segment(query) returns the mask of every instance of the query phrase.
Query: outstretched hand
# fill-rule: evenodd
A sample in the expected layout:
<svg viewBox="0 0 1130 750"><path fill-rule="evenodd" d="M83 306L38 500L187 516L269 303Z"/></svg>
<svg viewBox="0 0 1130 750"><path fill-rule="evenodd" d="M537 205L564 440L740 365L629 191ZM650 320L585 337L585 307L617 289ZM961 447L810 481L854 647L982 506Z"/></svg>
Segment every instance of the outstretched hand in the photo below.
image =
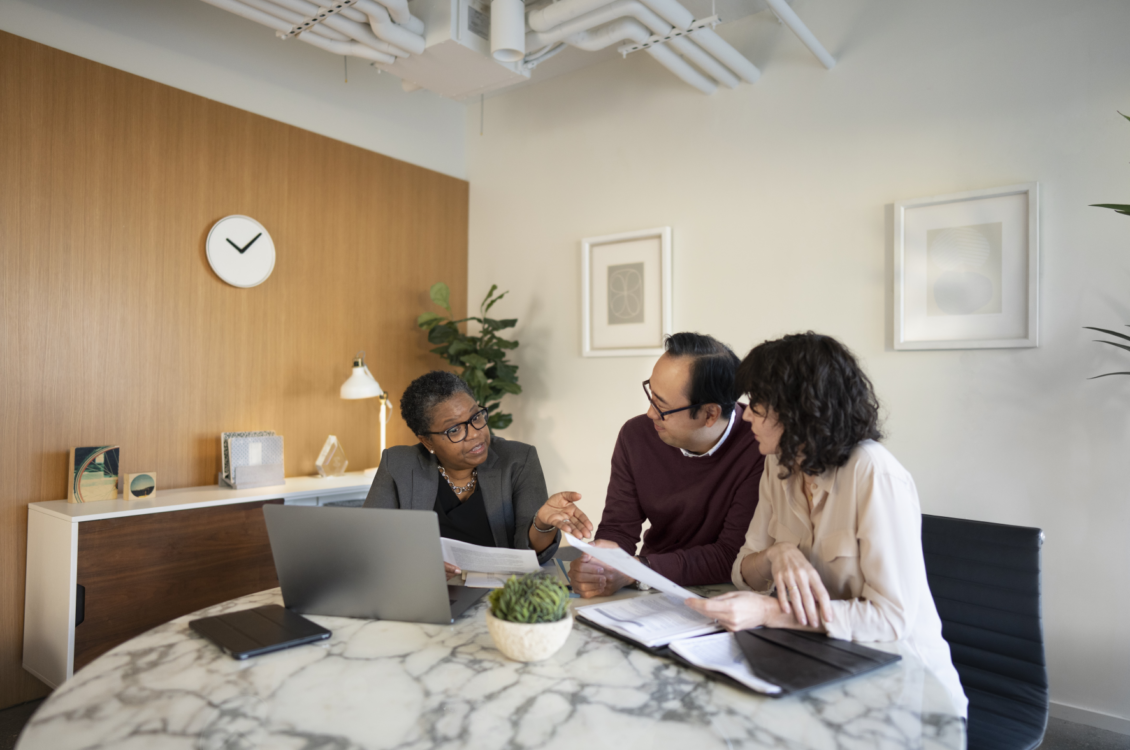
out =
<svg viewBox="0 0 1130 750"><path fill-rule="evenodd" d="M581 493L567 491L554 494L544 503L535 516L534 522L537 527L544 528L554 527L580 539L587 539L593 534L594 526L584 513L575 505L581 498Z"/></svg>

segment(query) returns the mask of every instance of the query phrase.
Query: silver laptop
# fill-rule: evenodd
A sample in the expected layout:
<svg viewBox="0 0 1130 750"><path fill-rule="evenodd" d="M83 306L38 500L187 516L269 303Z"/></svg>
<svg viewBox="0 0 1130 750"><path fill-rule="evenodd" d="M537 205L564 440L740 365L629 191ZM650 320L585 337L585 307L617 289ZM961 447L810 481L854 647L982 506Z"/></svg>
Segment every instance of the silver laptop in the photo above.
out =
<svg viewBox="0 0 1130 750"><path fill-rule="evenodd" d="M270 504L263 507L273 557L286 608L299 613L425 623L448 624L485 595L486 590L446 585L437 515L431 511L335 507L290 506Z"/></svg>

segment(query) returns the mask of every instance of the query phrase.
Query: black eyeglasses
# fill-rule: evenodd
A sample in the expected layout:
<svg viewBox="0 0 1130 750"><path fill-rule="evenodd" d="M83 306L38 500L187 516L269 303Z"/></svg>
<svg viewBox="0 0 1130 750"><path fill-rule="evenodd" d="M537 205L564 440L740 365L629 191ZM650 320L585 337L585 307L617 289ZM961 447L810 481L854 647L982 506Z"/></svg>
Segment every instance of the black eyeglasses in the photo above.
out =
<svg viewBox="0 0 1130 750"><path fill-rule="evenodd" d="M658 414L661 421L665 421L666 416L672 414L694 408L701 405L697 403L682 407L665 411L661 410L653 398L650 388L650 379L643 381L643 389L648 401Z"/></svg>
<svg viewBox="0 0 1130 750"><path fill-rule="evenodd" d="M488 411L485 407L477 412L467 421L456 424L441 432L426 432L422 434L435 435L445 435L451 443L459 443L465 441L469 434L469 427L473 427L478 431L486 427L488 419Z"/></svg>

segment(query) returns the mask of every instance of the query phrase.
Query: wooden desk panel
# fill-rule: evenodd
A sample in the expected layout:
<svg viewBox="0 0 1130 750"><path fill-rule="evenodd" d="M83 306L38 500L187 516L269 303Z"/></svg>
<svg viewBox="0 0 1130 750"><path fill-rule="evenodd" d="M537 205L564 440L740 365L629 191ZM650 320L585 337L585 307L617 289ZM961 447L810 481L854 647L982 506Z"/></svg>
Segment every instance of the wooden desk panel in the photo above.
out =
<svg viewBox="0 0 1130 750"><path fill-rule="evenodd" d="M85 621L75 628L75 671L120 643L179 616L244 595L276 587L278 583L261 507L268 503L282 504L282 499L259 502L87 522L79 524L77 584L85 587Z"/></svg>

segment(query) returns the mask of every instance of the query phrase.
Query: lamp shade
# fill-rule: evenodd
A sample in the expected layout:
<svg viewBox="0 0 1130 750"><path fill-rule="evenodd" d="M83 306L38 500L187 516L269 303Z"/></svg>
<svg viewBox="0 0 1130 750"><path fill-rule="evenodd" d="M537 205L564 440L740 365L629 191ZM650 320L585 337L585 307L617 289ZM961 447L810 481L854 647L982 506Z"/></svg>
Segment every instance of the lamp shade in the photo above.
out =
<svg viewBox="0 0 1130 750"><path fill-rule="evenodd" d="M340 398L350 400L371 398L381 396L383 392L379 384L371 374L364 362L363 355L359 355L354 361L351 375L341 387L340 392Z"/></svg>

